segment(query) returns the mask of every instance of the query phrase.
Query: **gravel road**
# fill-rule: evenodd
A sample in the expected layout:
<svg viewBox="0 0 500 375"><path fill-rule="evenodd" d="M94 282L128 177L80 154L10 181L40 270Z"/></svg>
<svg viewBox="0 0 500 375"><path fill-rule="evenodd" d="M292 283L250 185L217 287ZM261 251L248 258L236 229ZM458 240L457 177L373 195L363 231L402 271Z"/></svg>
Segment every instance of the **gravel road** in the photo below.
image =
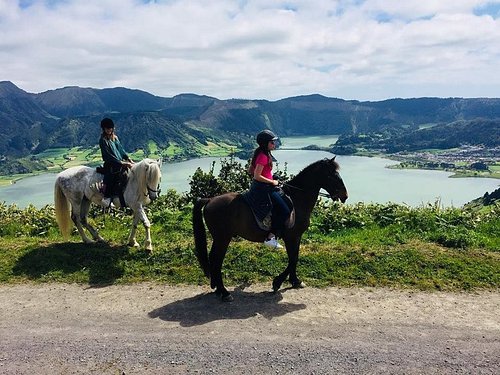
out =
<svg viewBox="0 0 500 375"><path fill-rule="evenodd" d="M144 284L95 288L79 285L54 284L30 285L0 285L0 374L310 374L500 374L500 292L456 293L402 291L386 289L342 288L284 290L275 294L269 292L267 284L235 288L233 303L222 303L204 286L169 286L157 284Z"/></svg>

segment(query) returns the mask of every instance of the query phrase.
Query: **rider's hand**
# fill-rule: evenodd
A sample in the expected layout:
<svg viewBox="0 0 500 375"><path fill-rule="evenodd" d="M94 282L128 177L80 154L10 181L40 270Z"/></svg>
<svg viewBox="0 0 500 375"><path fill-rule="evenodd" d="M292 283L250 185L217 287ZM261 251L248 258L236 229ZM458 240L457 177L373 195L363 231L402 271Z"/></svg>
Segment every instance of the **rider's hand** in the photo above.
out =
<svg viewBox="0 0 500 375"><path fill-rule="evenodd" d="M277 180L273 180L273 186L278 186L279 185L279 181Z"/></svg>

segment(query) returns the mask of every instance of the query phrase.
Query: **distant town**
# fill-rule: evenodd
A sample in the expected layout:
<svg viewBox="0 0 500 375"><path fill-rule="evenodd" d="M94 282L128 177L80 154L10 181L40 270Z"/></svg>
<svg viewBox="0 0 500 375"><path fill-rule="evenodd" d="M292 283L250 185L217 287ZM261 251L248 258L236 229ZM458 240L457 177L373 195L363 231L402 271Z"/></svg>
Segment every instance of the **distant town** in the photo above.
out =
<svg viewBox="0 0 500 375"><path fill-rule="evenodd" d="M446 170L454 172L457 177L464 177L468 176L483 177L500 178L500 147L489 148L482 146L475 146L465 145L452 150L432 151L398 152L390 155L390 158L400 161L400 164L392 166L390 168L411 168L441 170Z"/></svg>

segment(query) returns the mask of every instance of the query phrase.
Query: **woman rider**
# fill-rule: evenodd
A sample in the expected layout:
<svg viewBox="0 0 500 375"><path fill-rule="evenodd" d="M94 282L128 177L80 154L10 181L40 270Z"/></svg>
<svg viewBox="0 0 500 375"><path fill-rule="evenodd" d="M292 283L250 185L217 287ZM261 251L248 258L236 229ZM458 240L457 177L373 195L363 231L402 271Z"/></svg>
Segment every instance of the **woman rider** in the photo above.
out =
<svg viewBox="0 0 500 375"><path fill-rule="evenodd" d="M131 168L134 163L129 157L125 151L114 131L114 123L112 119L108 118L104 118L101 122L102 133L99 141L99 145L104 163L104 170L103 189L104 197L101 202L102 206L107 207L111 206L112 185L122 168Z"/></svg>
<svg viewBox="0 0 500 375"><path fill-rule="evenodd" d="M250 172L253 177L253 181L250 189L252 193L263 194L267 194L272 203L273 211L275 215L272 220L273 230L279 234L285 227L285 222L290 214L290 209L280 194L276 187L280 181L273 179L272 168L272 156L271 151L275 149L275 142L278 138L274 133L267 129L258 133L256 140L259 146L255 149L250 166ZM278 242L274 233L270 232L267 239L263 244L276 248L283 248Z"/></svg>

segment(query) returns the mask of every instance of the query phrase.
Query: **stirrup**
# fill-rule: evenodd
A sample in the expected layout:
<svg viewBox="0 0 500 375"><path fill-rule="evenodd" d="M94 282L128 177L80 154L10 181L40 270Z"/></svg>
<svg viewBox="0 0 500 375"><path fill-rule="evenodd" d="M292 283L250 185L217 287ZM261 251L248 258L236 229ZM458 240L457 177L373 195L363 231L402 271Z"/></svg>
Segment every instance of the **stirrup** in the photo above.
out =
<svg viewBox="0 0 500 375"><path fill-rule="evenodd" d="M101 206L105 209L110 209L115 207L111 198L103 198L100 203Z"/></svg>

